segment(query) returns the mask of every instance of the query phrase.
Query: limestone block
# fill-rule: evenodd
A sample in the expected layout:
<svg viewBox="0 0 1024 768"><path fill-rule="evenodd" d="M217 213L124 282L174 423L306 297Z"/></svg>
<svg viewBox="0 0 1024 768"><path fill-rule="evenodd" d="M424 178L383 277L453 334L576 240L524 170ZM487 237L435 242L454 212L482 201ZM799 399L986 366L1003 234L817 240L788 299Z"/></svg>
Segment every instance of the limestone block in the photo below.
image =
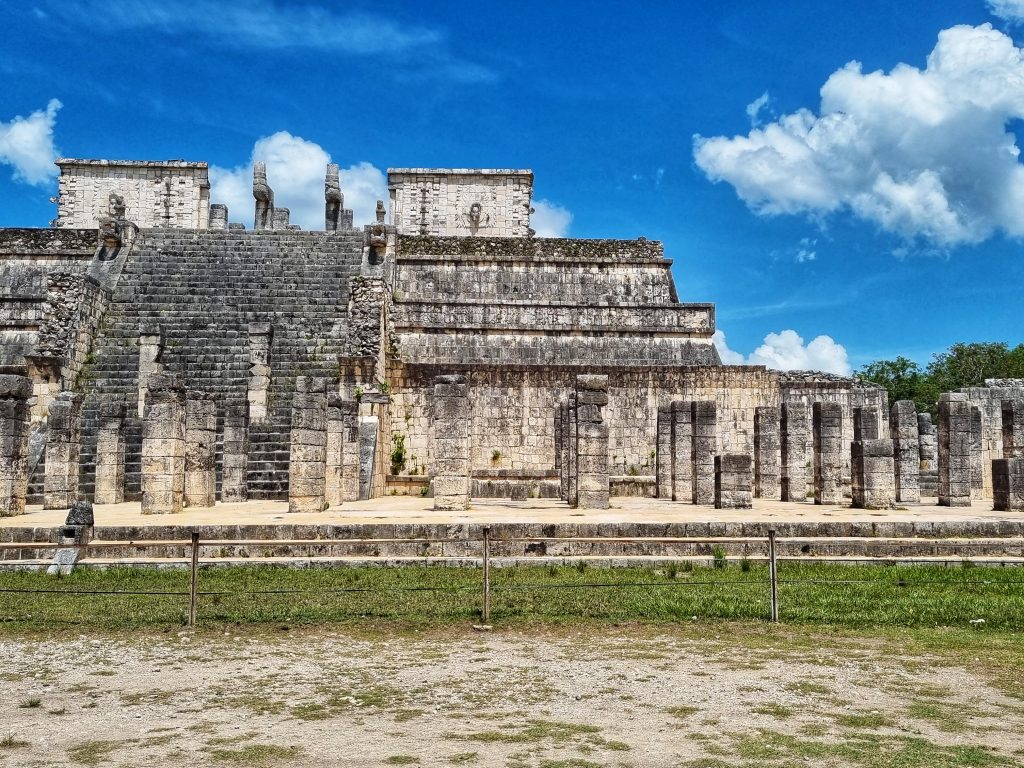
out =
<svg viewBox="0 0 1024 768"><path fill-rule="evenodd" d="M752 457L748 454L727 453L715 457L715 492L714 507L720 509L740 509L752 507L753 485Z"/></svg>
<svg viewBox="0 0 1024 768"><path fill-rule="evenodd" d="M468 507L470 488L470 422L472 415L468 386L463 375L440 375L433 379L432 426L435 464L432 484L434 497L434 510L464 510Z"/></svg>
<svg viewBox="0 0 1024 768"><path fill-rule="evenodd" d="M83 400L82 395L63 391L50 403L47 427L46 460L44 480L44 509L69 509L78 498L79 459L81 439L81 412Z"/></svg>
<svg viewBox="0 0 1024 768"><path fill-rule="evenodd" d="M972 499L981 499L984 495L984 423L982 409L972 403L970 414L971 419L969 464L970 470L971 495Z"/></svg>
<svg viewBox="0 0 1024 768"><path fill-rule="evenodd" d="M693 403L689 401L672 401L672 500L692 502L693 472Z"/></svg>
<svg viewBox="0 0 1024 768"><path fill-rule="evenodd" d="M324 511L326 485L327 439L327 396L322 386L316 381L301 377L297 381L292 403L291 440L289 459L289 513L313 512L318 513Z"/></svg>
<svg viewBox="0 0 1024 768"><path fill-rule="evenodd" d="M344 400L339 394L328 394L327 407L326 454L325 483L325 502L330 509L340 506L343 502L344 446L345 421L343 408Z"/></svg>
<svg viewBox="0 0 1024 768"><path fill-rule="evenodd" d="M855 407L853 410L853 439L857 441L874 440L880 437L879 413L877 408L871 407Z"/></svg>
<svg viewBox="0 0 1024 768"><path fill-rule="evenodd" d="M851 445L852 504L854 508L874 509L887 509L896 506L895 491L895 473L893 443L890 439L854 441Z"/></svg>
<svg viewBox="0 0 1024 768"><path fill-rule="evenodd" d="M939 506L971 506L971 444L972 420L971 407L965 395L957 393L947 393L940 396L938 432Z"/></svg>
<svg viewBox="0 0 1024 768"><path fill-rule="evenodd" d="M694 401L693 406L693 480L692 503L712 505L715 499L715 456L717 452L717 409L714 401Z"/></svg>
<svg viewBox="0 0 1024 768"><path fill-rule="evenodd" d="M142 484L142 514L164 514L181 512L184 500L185 451L185 391L178 380L164 374L155 374L150 377L143 420L141 458Z"/></svg>
<svg viewBox="0 0 1024 768"><path fill-rule="evenodd" d="M760 406L755 409L754 432L754 495L758 498L777 500L781 498L781 472L780 417L779 409L774 407Z"/></svg>
<svg viewBox="0 0 1024 768"><path fill-rule="evenodd" d="M835 505L843 502L842 471L843 466L842 455L843 420L841 403L836 402L815 402L812 407L814 494L814 503L820 505Z"/></svg>
<svg viewBox="0 0 1024 768"><path fill-rule="evenodd" d="M660 499L672 499L672 408L670 404L658 408L657 418L656 465L657 492Z"/></svg>
<svg viewBox="0 0 1024 768"><path fill-rule="evenodd" d="M781 458L782 462L781 485L781 496L783 501L800 502L807 501L807 467L810 432L810 410L806 403L783 403L781 411Z"/></svg>
<svg viewBox="0 0 1024 768"><path fill-rule="evenodd" d="M915 404L910 400L901 400L893 404L890 413L890 430L894 443L894 454L896 477L896 501L915 503L920 502L920 476L921 470L920 437L918 429L919 422Z"/></svg>
<svg viewBox="0 0 1024 768"><path fill-rule="evenodd" d="M248 405L235 405L225 409L223 435L221 501L226 502L241 502L247 500L247 472L249 447L248 438L249 421L248 416Z"/></svg>
<svg viewBox="0 0 1024 768"><path fill-rule="evenodd" d="M12 374L0 374L0 517L24 514L28 483L28 447L30 410L29 399L32 394L32 382L28 377Z"/></svg>
<svg viewBox="0 0 1024 768"><path fill-rule="evenodd" d="M608 467L608 424L604 421L603 408L608 402L608 376L600 374L584 374L576 377L576 431L577 463L576 467L577 483L576 506L582 508L605 509L609 507L610 489Z"/></svg>
<svg viewBox="0 0 1024 768"><path fill-rule="evenodd" d="M1024 512L1024 457L1014 457L993 460L992 465L994 511Z"/></svg>
<svg viewBox="0 0 1024 768"><path fill-rule="evenodd" d="M1017 458L1024 457L1024 400L1016 399L1012 400L1004 399L1001 403L1001 417L1003 448L1003 458Z"/></svg>
<svg viewBox="0 0 1024 768"><path fill-rule="evenodd" d="M216 453L217 419L216 400L212 394L198 391L189 391L186 397L185 456L184 506L214 507L216 499Z"/></svg>
<svg viewBox="0 0 1024 768"><path fill-rule="evenodd" d="M125 466L125 453L124 422L127 410L123 399L104 403L100 406L97 438L94 500L96 504L116 504L124 501Z"/></svg>

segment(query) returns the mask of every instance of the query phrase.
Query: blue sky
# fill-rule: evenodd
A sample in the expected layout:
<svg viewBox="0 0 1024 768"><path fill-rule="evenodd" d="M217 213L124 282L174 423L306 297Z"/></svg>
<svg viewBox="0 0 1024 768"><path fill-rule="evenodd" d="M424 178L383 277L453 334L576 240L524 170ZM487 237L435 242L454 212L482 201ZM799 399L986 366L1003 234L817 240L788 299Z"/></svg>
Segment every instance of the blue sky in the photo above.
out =
<svg viewBox="0 0 1024 768"><path fill-rule="evenodd" d="M0 1L6 28L0 55L0 226L44 226L55 214L52 156L207 160L214 168L214 202L229 202L232 220L249 222L248 167L254 157L267 158L270 183L298 220L321 217L323 162L340 163L348 202L366 217L389 166L528 167L535 171L542 233L660 239L672 260L681 300L716 302L729 359L841 371L899 353L923 362L955 341L1023 341L1021 239L1024 234L1024 171L1014 152L1024 107L1024 64L1014 42L1024 42L1022 0L717 2L449 4L418 3L174 2L64 0L53 2Z"/></svg>

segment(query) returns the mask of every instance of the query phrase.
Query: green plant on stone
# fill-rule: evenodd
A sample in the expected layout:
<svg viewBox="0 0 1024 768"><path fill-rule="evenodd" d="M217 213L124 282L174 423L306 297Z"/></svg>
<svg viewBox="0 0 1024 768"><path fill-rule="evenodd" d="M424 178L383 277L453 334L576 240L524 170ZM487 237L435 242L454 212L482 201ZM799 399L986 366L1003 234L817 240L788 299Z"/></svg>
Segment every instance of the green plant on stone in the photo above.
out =
<svg viewBox="0 0 1024 768"><path fill-rule="evenodd" d="M491 456L491 461L493 464L497 464L501 462L502 455L501 451L497 449L493 449Z"/></svg>
<svg viewBox="0 0 1024 768"><path fill-rule="evenodd" d="M428 495L429 491L429 486L425 485L421 487L419 493L421 497L425 497Z"/></svg>
<svg viewBox="0 0 1024 768"><path fill-rule="evenodd" d="M390 455L391 473L393 475L400 474L404 469L406 465L406 458L405 435L399 434L393 435L393 447Z"/></svg>
<svg viewBox="0 0 1024 768"><path fill-rule="evenodd" d="M715 546L712 552L714 569L724 569L726 565L726 554L724 548L720 546Z"/></svg>
<svg viewBox="0 0 1024 768"><path fill-rule="evenodd" d="M387 381L383 381L378 383L378 389L381 394L388 395L390 392L390 385Z"/></svg>
<svg viewBox="0 0 1024 768"><path fill-rule="evenodd" d="M751 562L748 557L744 555L740 561L740 567L742 572L749 572L752 566Z"/></svg>

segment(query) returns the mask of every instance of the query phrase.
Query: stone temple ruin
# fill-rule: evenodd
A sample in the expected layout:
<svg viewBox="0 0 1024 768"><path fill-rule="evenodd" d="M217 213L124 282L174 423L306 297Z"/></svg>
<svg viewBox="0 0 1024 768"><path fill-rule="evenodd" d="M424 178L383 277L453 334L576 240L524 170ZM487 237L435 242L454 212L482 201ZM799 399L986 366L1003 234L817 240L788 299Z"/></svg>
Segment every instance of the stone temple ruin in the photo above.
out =
<svg viewBox="0 0 1024 768"><path fill-rule="evenodd" d="M57 218L50 229L0 229L1 515L19 514L29 502L67 509L80 499L109 504L137 500L148 514L258 499L288 499L290 511L314 512L392 493L432 496L436 509L461 510L475 497L560 498L573 507L600 509L618 494L744 509L756 498L880 508L918 502L924 493L951 507L990 497L998 510L1024 506L1024 381L998 381L942 397L937 425L907 402L888 404L883 390L845 377L722 365L713 343L715 305L679 302L669 260L656 240L538 239L530 227L533 175L530 170L389 169L389 206L380 201L375 223L354 228L335 164L325 168L324 231L301 231L273 198L273 169L255 165L252 208L235 224L226 206L211 202L205 162L125 162L61 159Z"/></svg>

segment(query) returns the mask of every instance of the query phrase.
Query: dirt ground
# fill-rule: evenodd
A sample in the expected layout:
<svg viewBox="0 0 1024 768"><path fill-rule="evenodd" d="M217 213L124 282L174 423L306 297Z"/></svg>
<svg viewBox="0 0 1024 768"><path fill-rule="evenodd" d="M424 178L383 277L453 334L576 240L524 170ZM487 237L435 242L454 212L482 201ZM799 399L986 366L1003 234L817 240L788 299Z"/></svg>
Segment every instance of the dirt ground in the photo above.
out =
<svg viewBox="0 0 1024 768"><path fill-rule="evenodd" d="M905 654L891 636L837 638L821 633L721 623L681 627L596 627L478 632L469 629L387 632L284 628L178 631L96 637L0 638L0 765L226 766L312 766L461 765L551 768L778 765L979 766L1024 765L1024 700L1012 697L1013 688L980 673L970 659Z"/></svg>

